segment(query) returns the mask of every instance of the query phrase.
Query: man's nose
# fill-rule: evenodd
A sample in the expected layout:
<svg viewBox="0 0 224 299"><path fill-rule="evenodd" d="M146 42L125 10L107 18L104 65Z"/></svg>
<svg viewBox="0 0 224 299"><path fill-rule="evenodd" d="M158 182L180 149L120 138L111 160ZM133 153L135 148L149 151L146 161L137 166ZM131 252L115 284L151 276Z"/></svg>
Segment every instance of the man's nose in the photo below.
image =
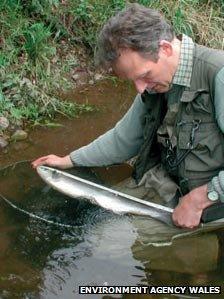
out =
<svg viewBox="0 0 224 299"><path fill-rule="evenodd" d="M134 83L136 89L139 93L143 93L147 87L147 83L144 82L140 80L135 80Z"/></svg>

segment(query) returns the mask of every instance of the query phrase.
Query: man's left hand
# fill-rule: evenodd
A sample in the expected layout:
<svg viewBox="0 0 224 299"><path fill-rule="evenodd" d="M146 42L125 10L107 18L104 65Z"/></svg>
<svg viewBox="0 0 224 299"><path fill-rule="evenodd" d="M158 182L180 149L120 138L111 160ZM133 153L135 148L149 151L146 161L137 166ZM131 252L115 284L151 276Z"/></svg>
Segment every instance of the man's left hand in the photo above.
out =
<svg viewBox="0 0 224 299"><path fill-rule="evenodd" d="M211 205L212 205L212 203L207 197L207 184L202 186L201 186L194 189L180 199L180 201L176 208L174 210L172 217L173 221L176 226L179 226L185 228L193 228L198 226L199 225L203 210L207 207Z"/></svg>

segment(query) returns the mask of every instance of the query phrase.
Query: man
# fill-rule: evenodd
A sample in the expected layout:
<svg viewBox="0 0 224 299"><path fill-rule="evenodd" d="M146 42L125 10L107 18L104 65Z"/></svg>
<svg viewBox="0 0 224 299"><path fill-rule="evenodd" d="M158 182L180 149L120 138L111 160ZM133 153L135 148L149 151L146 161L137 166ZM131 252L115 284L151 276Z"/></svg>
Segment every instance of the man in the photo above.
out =
<svg viewBox="0 0 224 299"><path fill-rule="evenodd" d="M173 212L173 222L178 226L192 228L198 226L203 210L213 204L223 199L224 189L224 138L224 102L221 95L224 90L224 52L203 47L193 43L191 38L184 35L177 37L171 27L157 11L136 4L132 4L112 18L106 23L99 35L97 57L98 64L105 69L112 69L117 76L133 81L138 93L132 106L123 118L117 123L115 127L88 145L79 149L64 157L59 157L52 155L42 157L33 162L33 167L43 164L54 166L64 169L77 165L90 166L99 166L119 163L137 155L137 159L134 166L135 189L155 187L157 193L167 201L168 197L174 197L178 188L181 195L179 202Z"/></svg>

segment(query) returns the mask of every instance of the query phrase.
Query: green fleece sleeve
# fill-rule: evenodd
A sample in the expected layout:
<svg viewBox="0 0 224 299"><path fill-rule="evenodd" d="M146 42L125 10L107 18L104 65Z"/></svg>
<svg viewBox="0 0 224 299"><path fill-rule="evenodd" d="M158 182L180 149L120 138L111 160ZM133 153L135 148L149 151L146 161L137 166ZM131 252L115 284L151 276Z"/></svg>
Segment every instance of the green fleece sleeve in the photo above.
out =
<svg viewBox="0 0 224 299"><path fill-rule="evenodd" d="M216 76L215 81L215 100L214 98L216 116L217 122L222 132L224 133L224 68L222 68L218 73Z"/></svg>
<svg viewBox="0 0 224 299"><path fill-rule="evenodd" d="M215 96L214 101L215 107L215 111L217 122L222 132L224 133L224 68L222 68L218 73L216 76L215 81ZM220 171L218 176L216 176L211 180L212 186L218 193L221 201L224 202L224 189L222 188L224 185L224 171ZM219 189L218 186L222 186Z"/></svg>
<svg viewBox="0 0 224 299"><path fill-rule="evenodd" d="M104 134L100 136L88 145L81 147L81 148L70 153L70 157L74 165L81 166L105 166L120 163L125 161L129 159L137 154L141 145L143 141L143 133L141 119L146 111L140 95L137 95L132 105L128 111L120 121L116 124L114 128L108 131Z"/></svg>

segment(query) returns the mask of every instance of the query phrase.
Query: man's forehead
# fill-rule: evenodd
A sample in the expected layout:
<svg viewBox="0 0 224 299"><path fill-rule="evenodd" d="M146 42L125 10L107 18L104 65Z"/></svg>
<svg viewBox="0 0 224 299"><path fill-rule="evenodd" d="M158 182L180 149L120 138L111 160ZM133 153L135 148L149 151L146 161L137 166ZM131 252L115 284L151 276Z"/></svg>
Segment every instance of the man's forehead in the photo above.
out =
<svg viewBox="0 0 224 299"><path fill-rule="evenodd" d="M147 66L147 62L151 59L147 59L143 57L142 56L139 52L129 49L123 49L120 53L120 54L113 66L113 70L116 75L122 78L126 78L135 79L144 75L149 72L149 68Z"/></svg>
<svg viewBox="0 0 224 299"><path fill-rule="evenodd" d="M135 61L139 59L140 56L138 52L130 49L122 49L119 51L119 55L114 64L113 67L114 70L123 69L128 67L132 65L134 65Z"/></svg>

